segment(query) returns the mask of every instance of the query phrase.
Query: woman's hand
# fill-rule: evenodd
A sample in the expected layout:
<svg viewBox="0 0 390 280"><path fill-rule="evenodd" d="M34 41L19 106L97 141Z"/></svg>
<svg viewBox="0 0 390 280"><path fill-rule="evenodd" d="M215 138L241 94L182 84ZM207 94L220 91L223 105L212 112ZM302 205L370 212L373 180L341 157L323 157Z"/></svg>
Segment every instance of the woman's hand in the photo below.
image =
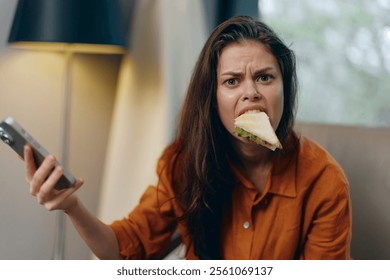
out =
<svg viewBox="0 0 390 280"><path fill-rule="evenodd" d="M83 180L77 180L74 186L60 190L55 189L55 185L63 173L63 167L55 167L56 161L55 157L51 155L45 158L41 165L37 168L35 164L31 147L25 145L24 152L24 156L26 167L26 178L29 184L31 194L36 197L38 202L44 206L49 210L63 210L67 215L82 238L98 258L105 259L120 259L122 258L119 252L119 248L116 236L111 227L102 222L90 213L79 201L75 193L83 184Z"/></svg>
<svg viewBox="0 0 390 280"><path fill-rule="evenodd" d="M60 166L55 167L56 160L54 156L51 155L45 158L41 165L37 168L35 164L31 147L26 145L24 148L24 156L26 167L26 179L30 187L30 193L37 198L38 202L50 211L55 210L62 210L66 212L70 212L77 205L78 201L77 196L73 193L83 185L83 181L78 179L75 184L75 185L69 188L58 190L54 188L56 183L60 178L65 170Z"/></svg>

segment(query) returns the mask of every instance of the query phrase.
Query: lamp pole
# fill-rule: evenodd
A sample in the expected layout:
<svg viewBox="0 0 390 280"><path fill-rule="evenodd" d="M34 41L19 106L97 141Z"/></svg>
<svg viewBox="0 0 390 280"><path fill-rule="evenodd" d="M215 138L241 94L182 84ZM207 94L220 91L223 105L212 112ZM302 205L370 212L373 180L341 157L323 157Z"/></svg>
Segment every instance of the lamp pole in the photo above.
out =
<svg viewBox="0 0 390 280"><path fill-rule="evenodd" d="M62 118L61 156L60 160L63 167L67 170L69 163L69 153L70 131L71 110L72 86L72 67L73 53L70 46L72 45L68 44L65 49L64 57L65 59L65 67L63 83L63 113ZM56 214L56 223L54 239L53 255L53 259L58 260L63 260L65 255L65 245L66 217L64 212L58 211Z"/></svg>

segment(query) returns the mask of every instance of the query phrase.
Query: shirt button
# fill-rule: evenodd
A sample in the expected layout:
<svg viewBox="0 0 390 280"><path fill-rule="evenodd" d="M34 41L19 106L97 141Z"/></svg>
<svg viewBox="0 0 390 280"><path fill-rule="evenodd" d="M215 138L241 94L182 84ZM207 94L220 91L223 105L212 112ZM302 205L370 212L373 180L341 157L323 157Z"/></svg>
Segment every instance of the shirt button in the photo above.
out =
<svg viewBox="0 0 390 280"><path fill-rule="evenodd" d="M243 224L244 229L248 229L250 227L250 223L247 221L246 220Z"/></svg>

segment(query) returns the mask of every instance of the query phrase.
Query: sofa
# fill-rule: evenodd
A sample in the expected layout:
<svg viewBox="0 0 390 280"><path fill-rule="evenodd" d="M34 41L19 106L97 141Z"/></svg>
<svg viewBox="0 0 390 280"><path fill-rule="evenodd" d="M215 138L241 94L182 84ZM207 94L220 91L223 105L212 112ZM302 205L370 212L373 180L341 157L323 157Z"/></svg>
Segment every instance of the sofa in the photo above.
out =
<svg viewBox="0 0 390 280"><path fill-rule="evenodd" d="M384 128L375 128L356 126L347 126L324 124L298 123L296 127L297 132L316 141L331 153L344 169L350 183L352 204L352 216L353 220L351 253L353 258L367 260L390 259L390 127Z"/></svg>

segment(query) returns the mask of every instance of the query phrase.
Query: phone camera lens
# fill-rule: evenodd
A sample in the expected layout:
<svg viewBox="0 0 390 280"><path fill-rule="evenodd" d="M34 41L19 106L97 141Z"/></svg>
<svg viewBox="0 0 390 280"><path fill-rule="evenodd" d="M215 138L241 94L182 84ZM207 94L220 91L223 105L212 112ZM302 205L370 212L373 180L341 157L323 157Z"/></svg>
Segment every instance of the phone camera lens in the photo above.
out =
<svg viewBox="0 0 390 280"><path fill-rule="evenodd" d="M0 127L0 137L3 142L9 145L12 145L13 143L13 138L2 129Z"/></svg>

